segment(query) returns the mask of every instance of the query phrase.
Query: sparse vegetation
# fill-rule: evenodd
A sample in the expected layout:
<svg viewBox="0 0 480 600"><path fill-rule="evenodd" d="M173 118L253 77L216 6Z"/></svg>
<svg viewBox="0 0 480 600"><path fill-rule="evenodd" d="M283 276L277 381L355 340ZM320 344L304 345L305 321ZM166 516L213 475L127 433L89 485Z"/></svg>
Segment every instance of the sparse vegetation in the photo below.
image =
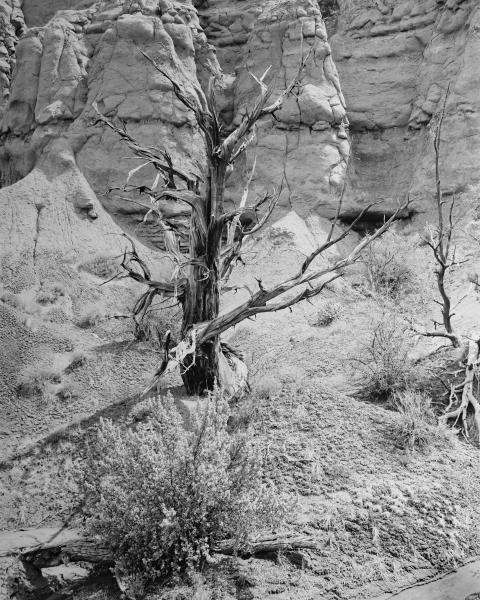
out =
<svg viewBox="0 0 480 600"><path fill-rule="evenodd" d="M354 363L360 376L359 381L362 387L361 396L372 401L382 401L389 400L395 394L415 385L417 374L417 370L408 356L411 348L411 340L407 334L396 321L394 317L385 318L376 324L368 342L358 350L358 356L354 357Z"/></svg>
<svg viewBox="0 0 480 600"><path fill-rule="evenodd" d="M14 308L19 309L21 308L21 301L19 296L5 289L0 285L0 301Z"/></svg>
<svg viewBox="0 0 480 600"><path fill-rule="evenodd" d="M159 308L152 307L140 318L135 321L135 338L139 341L149 342L156 347L162 347L166 332L170 330L172 343L177 343L178 339L181 322L181 316L176 308L167 307Z"/></svg>
<svg viewBox="0 0 480 600"><path fill-rule="evenodd" d="M336 302L331 301L329 302L325 302L320 305L318 309L316 319L314 325L318 327L325 327L330 325L341 316L342 312L342 306Z"/></svg>
<svg viewBox="0 0 480 600"><path fill-rule="evenodd" d="M65 372L69 373L74 371L80 368L86 364L88 360L88 355L85 351L78 350L73 352L69 364L65 370Z"/></svg>
<svg viewBox="0 0 480 600"><path fill-rule="evenodd" d="M384 237L372 243L365 253L365 261L369 282L372 290L379 294L393 298L397 297L400 293L412 289L416 276L409 259L409 250L406 242L397 235L392 232L388 232Z"/></svg>
<svg viewBox="0 0 480 600"><path fill-rule="evenodd" d="M395 434L400 446L404 449L409 450L426 450L432 447L439 446L443 446L452 441L453 435L452 431L443 424L439 423L431 405L431 399L427 396L419 392L407 389L405 391L397 393L393 396L393 403L400 414L400 419L396 427Z"/></svg>
<svg viewBox="0 0 480 600"><path fill-rule="evenodd" d="M70 400L79 396L80 394L80 389L78 385L70 380L67 380L62 382L60 386L56 391L56 395L61 399L66 400Z"/></svg>
<svg viewBox="0 0 480 600"><path fill-rule="evenodd" d="M17 390L20 395L25 396L43 395L49 383L59 384L61 380L61 374L57 371L50 368L34 366L27 366L19 376L17 382Z"/></svg>
<svg viewBox="0 0 480 600"><path fill-rule="evenodd" d="M67 293L66 287L60 282L44 282L41 287L36 296L36 300L38 304L44 305L55 304L59 298L65 297Z"/></svg>
<svg viewBox="0 0 480 600"><path fill-rule="evenodd" d="M93 327L99 324L105 318L104 309L103 305L99 304L92 304L85 308L77 323L79 327L86 329Z"/></svg>
<svg viewBox="0 0 480 600"><path fill-rule="evenodd" d="M135 430L126 430L108 421L101 422L96 443L92 446L82 474L87 516L87 530L96 535L113 551L116 558L116 571L129 585L129 589L142 593L145 586L159 578L178 579L190 575L204 563L215 544L222 539L234 539L237 546L242 547L250 534L277 526L281 523L285 508L273 487L263 481L261 459L251 440L248 430L231 435L227 432L228 404L217 391L208 397L203 408L191 418L191 428L187 430L172 396L150 400L151 415L147 423L138 423Z"/></svg>
<svg viewBox="0 0 480 600"><path fill-rule="evenodd" d="M116 276L120 269L120 261L119 257L115 257L102 255L97 255L80 265L80 269L90 273L102 279L108 280Z"/></svg>
<svg viewBox="0 0 480 600"><path fill-rule="evenodd" d="M257 377L257 378L253 387L254 391L259 398L267 399L277 395L282 391L282 384L279 377L268 374L263 374L265 375Z"/></svg>

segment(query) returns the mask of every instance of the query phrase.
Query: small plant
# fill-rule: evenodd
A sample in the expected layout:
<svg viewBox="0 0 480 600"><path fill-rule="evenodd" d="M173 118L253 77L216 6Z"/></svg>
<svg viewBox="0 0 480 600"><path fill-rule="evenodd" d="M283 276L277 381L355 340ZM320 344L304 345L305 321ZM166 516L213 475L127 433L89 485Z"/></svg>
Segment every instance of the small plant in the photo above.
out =
<svg viewBox="0 0 480 600"><path fill-rule="evenodd" d="M268 399L281 393L282 389L282 385L279 376L276 377L272 375L267 374L262 377L257 379L253 387L253 389L257 396L262 399Z"/></svg>
<svg viewBox="0 0 480 600"><path fill-rule="evenodd" d="M103 307L97 304L92 304L85 309L77 323L78 326L85 329L96 326L98 324L105 318Z"/></svg>
<svg viewBox="0 0 480 600"><path fill-rule="evenodd" d="M62 382L61 386L57 389L56 394L60 399L65 400L70 400L76 398L80 395L80 390L77 384L71 381L67 380L68 381Z"/></svg>
<svg viewBox="0 0 480 600"><path fill-rule="evenodd" d="M418 373L409 357L411 346L410 338L403 332L395 321L384 319L376 325L368 342L359 349L360 358L355 357L354 361L359 372L362 389L361 395L372 401L384 401L389 399L396 393L400 392L413 385L418 377Z"/></svg>
<svg viewBox="0 0 480 600"><path fill-rule="evenodd" d="M58 384L61 380L61 376L57 371L48 368L33 366L29 366L19 375L17 382L17 390L20 395L30 397L28 396L43 395L48 384L53 383Z"/></svg>
<svg viewBox="0 0 480 600"><path fill-rule="evenodd" d="M330 325L341 316L342 308L340 304L333 302L326 302L321 304L318 310L316 319L313 326L321 327L325 327Z"/></svg>
<svg viewBox="0 0 480 600"><path fill-rule="evenodd" d="M70 362L68 366L66 367L65 372L70 373L82 367L86 364L88 360L88 355L84 352L79 350L72 353Z"/></svg>
<svg viewBox="0 0 480 600"><path fill-rule="evenodd" d="M0 286L0 302L1 302L10 306L17 309L21 309L22 305L20 298L15 294L7 290Z"/></svg>
<svg viewBox="0 0 480 600"><path fill-rule="evenodd" d="M136 423L135 430L123 428L109 421L101 421L96 442L91 448L81 474L82 486L85 492L86 527L111 549L116 559L116 571L129 585L130 591L142 596L145 587L159 578L177 580L190 575L204 564L215 544L224 539L233 539L239 549L253 533L278 526L288 510L272 486L264 483L260 454L253 445L249 431L229 435L227 430L228 404L219 392L214 392L207 399L203 409L191 416L191 428L187 430L171 395L150 400L151 417L145 422Z"/></svg>
<svg viewBox="0 0 480 600"><path fill-rule="evenodd" d="M42 305L54 304L61 298L67 296L67 291L65 287L62 283L58 282L46 282L48 283L43 283L41 288L38 292L36 296L36 302Z"/></svg>
<svg viewBox="0 0 480 600"><path fill-rule="evenodd" d="M102 279L110 279L119 273L120 267L120 262L118 257L114 257L102 255L97 255L80 265L80 269L90 273Z"/></svg>
<svg viewBox="0 0 480 600"><path fill-rule="evenodd" d="M400 419L396 427L396 432L400 446L404 449L413 450L417 449L421 450L425 450L431 447L443 445L447 442L451 442L454 433L444 425L438 423L437 419L431 406L431 400L423 394L412 390L406 390L394 395L393 402L400 415Z"/></svg>
<svg viewBox="0 0 480 600"><path fill-rule="evenodd" d="M179 313L175 309L168 307L157 309L153 308L149 310L143 315L141 319L135 321L135 328L134 335L137 340L151 343L154 346L163 347L164 337L167 331L171 331L171 344L177 344L180 325Z"/></svg>
<svg viewBox="0 0 480 600"><path fill-rule="evenodd" d="M409 289L412 285L415 279L415 274L409 262L408 247L405 242L403 242L392 232L386 234L383 238L374 242L368 247L365 257L365 262L367 269L367 274L371 287L376 293L391 297L396 297L401 292Z"/></svg>

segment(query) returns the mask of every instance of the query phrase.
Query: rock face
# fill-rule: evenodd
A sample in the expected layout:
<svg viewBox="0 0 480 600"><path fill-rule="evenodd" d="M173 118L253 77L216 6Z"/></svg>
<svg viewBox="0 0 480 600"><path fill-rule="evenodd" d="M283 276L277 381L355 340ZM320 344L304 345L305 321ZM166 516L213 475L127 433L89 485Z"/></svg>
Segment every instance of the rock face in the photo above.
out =
<svg viewBox="0 0 480 600"><path fill-rule="evenodd" d="M252 101L258 87L251 73L259 76L270 67L268 77L274 94L280 93L298 71L302 55L311 54L300 85L276 115L261 125L259 135L230 181L227 197L235 201L256 156L257 168L251 187L252 195L282 184L281 210L331 217L344 182L351 143L353 147L345 206L347 210L373 199L382 201L384 209L410 193L421 211L433 191L433 135L448 87L443 134L442 180L447 193L459 192L478 180L477 157L480 143L478 98L480 43L478 39L480 8L474 0L319 0L207 0L49 0L0 0L0 91L1 133L0 162L2 193L37 168L54 170L58 145L83 179L69 194L80 210L88 210L95 195L119 226L156 246L160 239L154 224L143 224L145 209L108 190L123 184L129 171L139 163L131 160L115 134L95 122L94 101L108 117L122 119L131 134L145 144L164 146L184 169L202 172L204 144L192 117L174 95L171 86L142 55L139 48L149 53L192 94L201 94L211 76L218 78L220 115L227 129L238 123ZM154 174L144 169L134 175L131 182L153 181Z"/></svg>
<svg viewBox="0 0 480 600"><path fill-rule="evenodd" d="M332 10L334 17L329 31L333 54L347 102L353 142L353 164L350 193L360 202L366 197L391 202L410 193L417 201L417 209L421 210L432 194L434 169L433 137L448 86L449 90L443 125L441 170L444 187L447 192L456 193L477 182L479 177L478 162L480 138L480 99L477 92L480 84L478 65L480 49L478 35L480 8L475 0L377 0L373 2L340 0Z"/></svg>
<svg viewBox="0 0 480 600"><path fill-rule="evenodd" d="M176 3L165 0L116 0L76 3L67 0L41 3L29 0L24 3L26 23L43 26L29 28L17 43L15 74L5 82L8 96L1 125L3 142L0 154L3 187L11 185L29 173L47 152L52 141L61 137L69 146L80 171L110 213L127 229L155 244L159 241L155 227L142 224L144 210L114 194L105 197L106 189L123 185L128 171L139 163L125 159L127 153L115 134L94 123L93 101L106 115L123 120L129 132L144 144L164 146L185 170L202 171L203 143L193 118L176 98L169 83L142 56L139 47L151 55L193 94L199 94L211 76L217 76L223 93L218 95L226 128L237 123L258 91L250 72L261 74L270 66L272 89L277 95L297 73L303 55L312 47L311 57L296 95L289 98L273 123L266 123L238 176L230 181L230 198L238 197L244 175L256 153L258 169L251 193L284 183L283 205L305 214L329 206L342 184L349 147L346 131L345 103L319 8L313 0L270 2L241 1L235 9L223 1L193 4L188 0ZM155 175L144 170L137 177L138 182ZM77 195L79 199L88 194L80 188ZM54 8L61 8L45 23Z"/></svg>

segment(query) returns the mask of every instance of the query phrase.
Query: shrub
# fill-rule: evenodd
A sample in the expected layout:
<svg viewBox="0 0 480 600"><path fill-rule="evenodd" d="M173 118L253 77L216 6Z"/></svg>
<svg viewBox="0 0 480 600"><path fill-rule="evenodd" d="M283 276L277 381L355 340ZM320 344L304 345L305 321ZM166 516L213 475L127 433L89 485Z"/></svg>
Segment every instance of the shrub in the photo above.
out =
<svg viewBox="0 0 480 600"><path fill-rule="evenodd" d="M60 383L61 377L57 371L48 368L33 366L28 366L19 376L17 382L17 390L20 395L25 396L29 396L40 395L44 393L48 383Z"/></svg>
<svg viewBox="0 0 480 600"><path fill-rule="evenodd" d="M4 289L0 285L0 301L12 307L12 308L21 309L22 305L20 298L15 294L9 291Z"/></svg>
<svg viewBox="0 0 480 600"><path fill-rule="evenodd" d="M404 449L413 450L417 449L424 450L431 447L444 445L447 442L451 442L454 433L444 425L438 423L437 419L431 406L431 400L423 394L412 390L406 390L394 395L393 402L395 406L400 414L400 419L396 427L396 435L400 446Z"/></svg>
<svg viewBox="0 0 480 600"><path fill-rule="evenodd" d="M61 384L61 386L57 389L56 394L60 399L65 400L70 400L79 396L80 394L80 390L77 384L71 381L67 380Z"/></svg>
<svg viewBox="0 0 480 600"><path fill-rule="evenodd" d="M98 324L105 318L103 306L95 304L92 304L85 308L82 314L77 323L78 326L85 329L96 326Z"/></svg>
<svg viewBox="0 0 480 600"><path fill-rule="evenodd" d="M65 370L66 373L70 373L86 365L88 359L88 355L84 351L78 350L72 353L70 361L68 365Z"/></svg>
<svg viewBox="0 0 480 600"><path fill-rule="evenodd" d="M231 436L227 432L228 403L219 393L214 393L205 401L204 408L191 416L191 428L187 430L171 395L150 400L151 418L128 430L108 421L101 421L96 442L91 448L82 472L82 482L85 493L86 527L89 532L99 536L113 551L116 561L116 569L129 584L130 589L141 595L146 585L160 578L176 580L202 566L216 542L226 538L233 539L238 547L244 545L249 535L261 529L274 527L280 523L287 510L272 487L262 482L262 469L258 451L254 448L249 432L239 432Z"/></svg>
<svg viewBox="0 0 480 600"><path fill-rule="evenodd" d="M413 269L409 262L409 249L406 243L401 241L394 233L390 233L373 242L366 250L364 262L366 263L368 278L371 286L374 291L385 296L396 297L401 292L411 287L415 279L415 274Z"/></svg>
<svg viewBox="0 0 480 600"><path fill-rule="evenodd" d="M282 384L278 375L276 377L272 375L267 374L259 378L258 378L253 387L254 391L260 399L267 399L272 397L281 393L282 389Z"/></svg>
<svg viewBox="0 0 480 600"><path fill-rule="evenodd" d="M325 327L331 324L341 316L342 308L340 304L333 302L326 302L321 304L318 310L316 319L313 326L321 327Z"/></svg>
<svg viewBox="0 0 480 600"><path fill-rule="evenodd" d="M362 387L361 395L372 401L384 401L389 399L396 393L404 390L408 387L413 385L418 376L417 371L409 358L409 352L411 348L410 338L403 332L395 321L384 319L375 326L369 341L359 349L360 358L354 358Z"/></svg>
<svg viewBox="0 0 480 600"><path fill-rule="evenodd" d="M155 346L163 346L164 336L169 329L172 335L171 344L177 344L180 326L180 320L178 311L168 307L157 309L154 308L148 311L140 320L135 322L135 338L139 341L149 342Z"/></svg>
<svg viewBox="0 0 480 600"><path fill-rule="evenodd" d="M43 305L52 304L56 303L59 298L66 296L67 292L65 287L62 283L58 282L46 282L48 283L43 283L41 288L38 292L36 296L36 302Z"/></svg>
<svg viewBox="0 0 480 600"><path fill-rule="evenodd" d="M110 279L119 273L120 265L118 257L114 257L102 255L97 255L80 265L80 269L84 270L102 279Z"/></svg>

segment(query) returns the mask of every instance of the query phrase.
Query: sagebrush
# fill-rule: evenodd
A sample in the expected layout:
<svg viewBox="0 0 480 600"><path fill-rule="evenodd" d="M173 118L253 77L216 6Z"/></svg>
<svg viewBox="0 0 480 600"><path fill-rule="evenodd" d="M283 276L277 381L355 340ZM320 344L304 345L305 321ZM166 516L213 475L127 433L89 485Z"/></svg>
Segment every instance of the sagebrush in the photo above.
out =
<svg viewBox="0 0 480 600"><path fill-rule="evenodd" d="M412 340L393 318L384 318L375 325L368 341L358 351L359 356L354 358L354 363L359 374L359 382L362 387L361 395L367 399L374 401L384 401L390 399L395 394L415 385L420 376L419 369L412 362L409 356L412 346Z"/></svg>
<svg viewBox="0 0 480 600"><path fill-rule="evenodd" d="M411 450L425 450L432 447L439 446L443 446L447 443L451 443L454 435L452 431L439 422L432 408L431 399L426 395L414 390L406 390L403 392L395 394L393 401L394 405L400 414L400 418L396 425L396 429L395 433L400 446L404 449Z"/></svg>
<svg viewBox="0 0 480 600"><path fill-rule="evenodd" d="M367 269L367 274L371 288L377 293L390 297L397 297L401 292L406 291L412 288L416 279L416 274L411 264L407 243L398 236L389 231L383 238L376 240L367 248L364 261Z"/></svg>
<svg viewBox="0 0 480 600"><path fill-rule="evenodd" d="M239 549L245 544L249 536L261 530L278 527L287 510L272 485L264 480L259 450L255 448L248 429L229 435L227 430L228 404L219 392L214 392L205 401L204 408L190 417L188 429L171 396L149 400L147 408L148 419L137 424L136 429L126 429L109 421L101 421L97 439L91 448L81 473L81 480L85 495L86 527L89 533L99 536L114 553L117 572L130 581L132 589L141 590L159 578L173 580L190 575L205 562L216 542L232 538Z"/></svg>

